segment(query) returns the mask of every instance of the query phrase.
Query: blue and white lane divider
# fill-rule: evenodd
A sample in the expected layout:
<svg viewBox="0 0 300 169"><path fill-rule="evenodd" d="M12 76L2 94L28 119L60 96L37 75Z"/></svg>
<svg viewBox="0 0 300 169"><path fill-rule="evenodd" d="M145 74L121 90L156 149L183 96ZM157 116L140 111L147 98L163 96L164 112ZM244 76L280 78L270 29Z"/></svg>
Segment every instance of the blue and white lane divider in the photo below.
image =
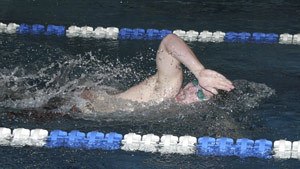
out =
<svg viewBox="0 0 300 169"><path fill-rule="evenodd" d="M105 133L97 131L88 132L87 134L76 130L69 132L58 130L54 130L49 133L47 130L41 129L35 129L31 130L22 128L17 128L12 131L8 128L0 127L0 146L16 146L14 147L31 146L53 148L65 147L66 148L94 149L109 150L117 150L121 149L125 151L133 151L156 152L167 154L178 153L183 155L190 154L195 154L201 156L238 156L242 158L249 157L266 158L264 159L274 158L287 159L289 158L300 159L300 141L296 141L278 140L273 143L267 139L252 140L245 138L238 139L235 141L231 138L221 137L223 138L203 137L198 138L186 135L179 137L171 135L163 135L162 137L152 134L147 134L142 136L134 133L125 134L124 136L115 132Z"/></svg>
<svg viewBox="0 0 300 169"><path fill-rule="evenodd" d="M133 29L129 28L125 28L107 27L108 28L100 27L95 28L88 26L79 27L75 26L71 26L66 29L66 26L49 25L45 26L40 24L35 24L31 25L25 24L17 24L13 23L5 24L0 22L0 33L6 33L11 34L15 33L20 34L47 35L65 36L70 37L96 38L101 39L101 38L112 39L135 39L152 40L156 40L161 39L167 35L173 33L177 35L186 41L214 42L238 42L245 43L249 42L258 43L269 43L292 44L300 44L300 33L294 35L286 33L281 34L269 33L256 32L252 33L246 32L224 32L220 31L212 32L206 30L199 32L192 30L186 31L177 29L173 31L164 29L163 30L153 29L147 29L137 28Z"/></svg>

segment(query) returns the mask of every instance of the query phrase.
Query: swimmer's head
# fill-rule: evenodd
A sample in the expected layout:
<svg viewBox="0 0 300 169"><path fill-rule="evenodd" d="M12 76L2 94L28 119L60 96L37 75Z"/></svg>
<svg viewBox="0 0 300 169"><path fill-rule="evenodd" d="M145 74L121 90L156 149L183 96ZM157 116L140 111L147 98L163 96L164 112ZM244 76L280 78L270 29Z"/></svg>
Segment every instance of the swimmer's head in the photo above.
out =
<svg viewBox="0 0 300 169"><path fill-rule="evenodd" d="M193 81L189 83L185 86L180 91L175 98L175 100L179 103L188 104L196 102L208 100L210 98L204 95L203 90L199 85L197 80L195 80Z"/></svg>
<svg viewBox="0 0 300 169"><path fill-rule="evenodd" d="M208 99L204 94L202 88L199 86L197 81L194 81L189 83L183 88L182 88L175 98L175 100L179 103L188 104L196 102L203 101Z"/></svg>

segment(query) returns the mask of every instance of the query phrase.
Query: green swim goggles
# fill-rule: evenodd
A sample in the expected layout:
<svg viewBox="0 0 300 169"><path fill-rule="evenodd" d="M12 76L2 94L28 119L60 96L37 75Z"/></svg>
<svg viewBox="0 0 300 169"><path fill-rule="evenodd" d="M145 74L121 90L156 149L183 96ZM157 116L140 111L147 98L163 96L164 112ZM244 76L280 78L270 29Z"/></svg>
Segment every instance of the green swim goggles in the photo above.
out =
<svg viewBox="0 0 300 169"><path fill-rule="evenodd" d="M202 101L206 100L205 96L203 92L203 89L200 87L197 79L194 79L192 82L192 83L197 89L197 90L196 94L199 100Z"/></svg>

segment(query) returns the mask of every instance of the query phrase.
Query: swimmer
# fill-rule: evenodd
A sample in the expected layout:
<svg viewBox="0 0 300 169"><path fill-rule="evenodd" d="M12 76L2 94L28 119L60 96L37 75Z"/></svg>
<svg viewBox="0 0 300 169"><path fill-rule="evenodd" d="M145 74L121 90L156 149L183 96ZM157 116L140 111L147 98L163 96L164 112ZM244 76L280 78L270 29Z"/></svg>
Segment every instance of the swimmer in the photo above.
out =
<svg viewBox="0 0 300 169"><path fill-rule="evenodd" d="M169 99L174 99L177 103L188 104L210 99L213 96L218 94L218 90L223 90L228 92L234 89L232 82L218 72L205 68L200 62L196 56L183 40L174 34L170 34L161 41L156 57L157 72L155 74L136 85L123 92L116 95L114 97L137 102L142 103L153 101L160 102ZM183 73L181 64L185 65L193 74L195 76L195 80L182 87L183 79ZM92 101L96 99L89 90L84 90L81 95L82 98Z"/></svg>

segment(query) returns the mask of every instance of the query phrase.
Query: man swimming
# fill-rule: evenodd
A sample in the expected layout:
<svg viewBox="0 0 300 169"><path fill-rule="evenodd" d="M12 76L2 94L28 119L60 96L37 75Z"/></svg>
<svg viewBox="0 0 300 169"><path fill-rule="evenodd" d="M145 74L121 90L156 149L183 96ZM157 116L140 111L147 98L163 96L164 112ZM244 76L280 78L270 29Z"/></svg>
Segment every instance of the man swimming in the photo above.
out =
<svg viewBox="0 0 300 169"><path fill-rule="evenodd" d="M119 94L115 95L115 97L136 102L143 103L151 101L160 102L169 99L174 99L177 103L189 104L195 102L209 99L214 95L218 94L218 90L231 91L234 87L231 81L230 81L221 74L215 71L207 69L203 66L192 51L182 39L173 34L170 34L164 38L161 42L156 56L157 72L153 75L140 83ZM183 72L181 66L181 64L185 65L193 74L197 78L192 82L188 83L186 86L182 87L183 79ZM82 91L81 97L88 100L93 101L95 98L89 90Z"/></svg>

